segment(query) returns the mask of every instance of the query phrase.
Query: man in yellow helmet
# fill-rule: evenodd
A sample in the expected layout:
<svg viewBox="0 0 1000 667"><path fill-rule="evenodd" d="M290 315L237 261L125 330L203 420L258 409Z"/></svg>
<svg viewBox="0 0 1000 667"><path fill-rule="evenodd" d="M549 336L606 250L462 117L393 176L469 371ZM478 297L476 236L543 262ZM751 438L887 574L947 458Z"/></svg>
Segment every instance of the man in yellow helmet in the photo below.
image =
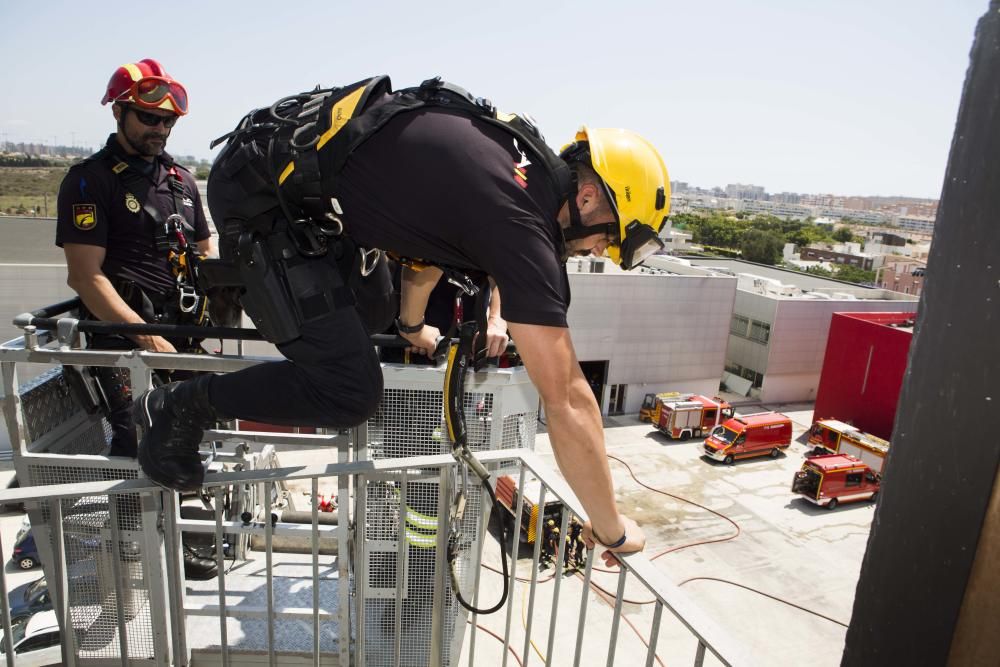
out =
<svg viewBox="0 0 1000 667"><path fill-rule="evenodd" d="M351 260L360 250L378 249L453 271L492 277L502 295L504 319L545 407L550 438L558 465L589 514L583 539L623 554L644 548L643 531L618 512L605 450L600 410L576 358L566 319L570 298L565 260L572 255L607 255L629 270L663 246L657 235L669 210L669 177L658 151L639 135L624 130L583 128L558 156L547 146L530 119L497 111L488 101L434 78L410 89L392 91L386 76L290 97L248 114L231 134L210 175L208 200L220 237L220 256L241 273L244 310L289 361L262 364L242 371L158 388L141 398L136 417L145 430L139 460L151 479L171 488L197 488L204 477L197 450L202 431L221 415L271 423L346 428L364 421L374 412L382 393L381 370L349 295L352 284ZM427 296L442 273L433 267L405 278L397 329L415 348L433 348L439 331L421 321Z"/></svg>

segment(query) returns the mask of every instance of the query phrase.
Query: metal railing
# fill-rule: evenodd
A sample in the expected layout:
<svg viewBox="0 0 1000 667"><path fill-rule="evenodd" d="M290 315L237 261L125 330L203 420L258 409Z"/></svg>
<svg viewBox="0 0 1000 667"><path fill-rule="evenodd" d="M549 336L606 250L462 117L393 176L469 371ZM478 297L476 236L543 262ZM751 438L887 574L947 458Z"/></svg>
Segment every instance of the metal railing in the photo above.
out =
<svg viewBox="0 0 1000 667"><path fill-rule="evenodd" d="M457 665L462 653L470 664L531 664L533 651L544 665L592 663L598 655L605 664L662 664L657 648L664 642L672 659L693 653L693 665L702 665L708 654L727 666L750 664L742 649L641 553L622 557L612 594L598 594L595 577L607 574L594 567L592 550L577 578L564 580L566 540L560 540L551 565L556 576L543 577L542 511L538 512L531 558L518 558L526 502L543 509L552 499L562 504L559 535L565 536L574 520L585 521L585 513L570 489L537 455L526 449L477 452L489 469L516 475L518 492L511 508L509 597L503 609L490 617L458 615L450 625L444 617L455 614L445 560L448 522L447 503L458 477L456 460L447 454L358 461L356 444L366 442L364 424L350 433L307 435L214 430L205 434L210 441L331 447L337 451L337 463L208 473L204 488L212 503L212 519L182 519L179 495L155 486L136 472L137 479L101 479L0 491L0 503L25 502L50 529L51 563L47 570L63 635L64 664L132 664L130 633L135 614L120 606L113 611L117 658L92 660L79 644L86 639L86 628L80 629L70 589L66 518L83 498L106 497L107 518L98 530L107 565L121 597L123 588L136 585L128 552L134 543L142 545L144 595L140 601L164 627L153 627L153 654L141 657L158 665L241 664L241 653L231 647L230 621L253 625L265 641L255 650L275 666L290 655L311 656L311 664L368 665ZM108 352L76 349L77 325L63 319L55 341L26 323L24 337L0 346L5 411L13 445L24 456L66 458L34 453L22 413L15 366L19 362L119 366L132 370L134 391L147 389L151 370L161 368L228 373L263 361L243 356L160 354L136 351ZM432 574L430 648L425 657L415 659L407 633L408 607L418 600L409 566L416 552L407 540L411 488L430 479L441 485ZM180 533L210 536L218 570L211 604L190 604L191 584L183 579ZM309 545L300 564L310 567L310 576L297 578L312 591L310 607L286 605L275 587L275 539L294 538ZM234 603L235 563L225 566L232 536L251 536L263 541L262 550L246 552L242 563L263 561L263 605ZM366 490L379 483L395 501L386 534L396 556L374 565L365 549L364 526L373 519L366 506ZM471 590L461 592L477 607L496 594L485 558L497 553L496 542L486 539L490 505L484 500L475 542L466 546L473 573ZM278 484L305 484L312 499L309 523L291 524L274 515ZM338 496L336 525L322 524L316 499L323 482L335 482ZM225 516L226 494L237 488L252 489L253 510L237 518ZM393 595L374 606L365 591L373 570L397 584ZM121 526L122 498L137 498L143 519L140 531ZM282 621L307 626L308 643L291 646L276 634ZM217 642L191 637L193 619L217 619ZM336 544L336 587L320 571L334 567L320 556L323 540ZM6 663L14 665L9 643L13 627L7 603L0 606ZM627 586L643 592L652 610L641 615L638 603L625 601ZM387 637L384 655L375 656L367 637ZM106 457L75 457L81 466L108 465ZM621 620L629 621L646 646L623 634ZM7 575L0 569L0 595L7 601ZM610 604L600 617L593 603L603 597ZM500 656L481 640L488 634L496 639ZM215 445L211 454L224 464L228 456ZM638 631L626 611L649 625ZM0 538L0 562L9 552L7 542ZM664 623L663 610L671 612L675 623ZM524 491L526 485L538 487L536 498ZM533 633L545 635L543 652ZM520 605L521 629L513 618Z"/></svg>

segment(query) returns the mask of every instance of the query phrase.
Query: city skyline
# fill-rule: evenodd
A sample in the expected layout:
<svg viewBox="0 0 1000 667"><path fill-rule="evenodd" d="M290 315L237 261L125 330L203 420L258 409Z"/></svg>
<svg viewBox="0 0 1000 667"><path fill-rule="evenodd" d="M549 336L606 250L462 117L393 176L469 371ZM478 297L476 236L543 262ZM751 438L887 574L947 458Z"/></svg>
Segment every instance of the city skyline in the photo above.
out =
<svg viewBox="0 0 1000 667"><path fill-rule="evenodd" d="M649 138L662 152L673 179L695 183L757 182L785 192L839 192L872 195L939 196L976 22L989 6L987 0L879 0L840 0L689 3L672 0L624 0L615 4L585 0L573 4L539 3L527 15L451 0L419 4L301 2L288 12L261 1L207 3L177 0L168 12L155 5L135 5L125 18L117 6L55 0L45 3L4 3L0 11L4 31L0 57L18 66L0 69L0 138L98 146L114 128L110 109L99 104L110 73L120 64L150 57L158 59L188 88L192 111L175 126L167 148L174 154L210 158L209 142L231 130L246 112L317 85L342 85L376 74L389 73L396 87L412 86L436 74L487 97L503 110L531 113L555 149L572 140L578 126L627 127ZM89 38L80 25L115 26L115 39Z"/></svg>

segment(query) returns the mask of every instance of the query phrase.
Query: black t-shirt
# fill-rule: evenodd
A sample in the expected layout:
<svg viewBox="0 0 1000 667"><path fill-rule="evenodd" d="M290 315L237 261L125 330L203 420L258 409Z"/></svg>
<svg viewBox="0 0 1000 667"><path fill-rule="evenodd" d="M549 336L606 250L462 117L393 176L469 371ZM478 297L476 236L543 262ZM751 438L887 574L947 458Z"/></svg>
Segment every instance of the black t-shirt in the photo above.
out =
<svg viewBox="0 0 1000 667"><path fill-rule="evenodd" d="M148 190L144 193L131 193L111 168L113 163L101 158L89 159L72 167L62 182L58 196L56 245L60 247L67 243L101 246L107 250L101 271L110 278L130 280L145 290L161 295L169 295L175 291L176 283L166 252L156 250L154 238L154 220L139 204L144 200L150 202L160 213L163 220L175 212L175 201L170 188L167 163L173 162L168 156L161 156L151 163L141 159L125 157L113 133L107 144L129 167L142 175L142 183ZM184 186L181 213L187 222L186 231L189 242L201 241L211 237L194 177L184 168L177 166L176 171Z"/></svg>
<svg viewBox="0 0 1000 667"><path fill-rule="evenodd" d="M504 319L513 322L565 327L570 294L563 257L563 240L555 217L560 201L539 160L523 146L516 146L514 136L481 120L435 108L400 114L360 146L348 160L338 180L338 198L344 212L345 225L351 236L364 246L390 251L405 257L439 263L462 269L483 271L493 277L499 288Z"/></svg>

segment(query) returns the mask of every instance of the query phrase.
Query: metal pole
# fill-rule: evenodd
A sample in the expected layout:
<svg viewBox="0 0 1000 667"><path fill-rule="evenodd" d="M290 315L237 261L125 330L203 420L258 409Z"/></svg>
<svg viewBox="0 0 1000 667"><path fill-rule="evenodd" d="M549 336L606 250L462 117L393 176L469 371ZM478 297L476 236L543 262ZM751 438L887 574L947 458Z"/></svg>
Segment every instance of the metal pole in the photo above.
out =
<svg viewBox="0 0 1000 667"><path fill-rule="evenodd" d="M223 491L221 486L216 486L215 491L215 505L214 509L215 521L216 560L218 572L218 590L219 606L220 640L223 662L223 667L230 667L230 660L228 640L225 570L224 542L222 524Z"/></svg>
<svg viewBox="0 0 1000 667"><path fill-rule="evenodd" d="M511 624L514 605L515 587L517 581L516 574L520 541L520 533L524 508L524 486L526 469L522 461L520 467L517 491L517 499L510 559L509 594L508 598L503 647L502 667L506 667L509 653Z"/></svg>

